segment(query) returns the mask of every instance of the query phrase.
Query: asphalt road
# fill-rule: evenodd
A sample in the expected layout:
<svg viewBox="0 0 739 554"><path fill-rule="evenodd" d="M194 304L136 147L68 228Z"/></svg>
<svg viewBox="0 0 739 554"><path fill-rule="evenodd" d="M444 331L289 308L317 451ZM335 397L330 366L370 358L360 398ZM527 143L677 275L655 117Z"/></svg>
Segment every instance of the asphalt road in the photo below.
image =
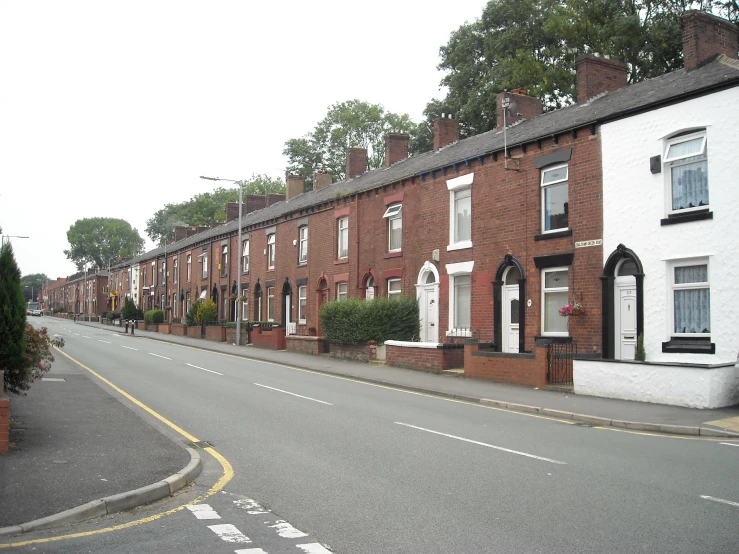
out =
<svg viewBox="0 0 739 554"><path fill-rule="evenodd" d="M443 399L145 339L48 319L43 323L66 338L64 351L200 440L208 441L233 465L235 475L212 508L242 516L244 511L233 499L250 499L337 553L613 552L739 552L739 448L719 441L645 435L597 428ZM182 512L149 525L169 531L153 535L146 525L98 540L80 539L79 550L127 552L127 541L162 541L171 536L173 551L217 551L200 546L201 530L192 514ZM61 544L47 551L65 551Z"/></svg>

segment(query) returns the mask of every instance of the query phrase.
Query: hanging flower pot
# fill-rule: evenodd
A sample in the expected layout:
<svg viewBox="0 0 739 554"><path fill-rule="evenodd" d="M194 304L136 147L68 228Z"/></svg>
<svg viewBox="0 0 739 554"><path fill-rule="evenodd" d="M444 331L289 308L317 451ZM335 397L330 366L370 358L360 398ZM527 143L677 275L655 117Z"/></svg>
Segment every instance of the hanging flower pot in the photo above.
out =
<svg viewBox="0 0 739 554"><path fill-rule="evenodd" d="M575 316L576 317L585 314L585 310L581 303L569 303L562 306L559 311L560 316L565 317Z"/></svg>

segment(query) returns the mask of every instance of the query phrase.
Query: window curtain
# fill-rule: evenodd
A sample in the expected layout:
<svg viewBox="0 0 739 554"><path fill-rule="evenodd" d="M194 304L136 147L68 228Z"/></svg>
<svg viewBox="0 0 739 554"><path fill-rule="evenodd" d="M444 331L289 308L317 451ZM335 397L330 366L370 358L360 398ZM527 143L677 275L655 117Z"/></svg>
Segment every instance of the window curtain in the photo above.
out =
<svg viewBox="0 0 739 554"><path fill-rule="evenodd" d="M707 162L706 160L696 162L671 168L672 176L672 210L678 210L707 205L709 204L708 195Z"/></svg>
<svg viewBox="0 0 739 554"><path fill-rule="evenodd" d="M674 329L676 333L710 333L710 288L705 288L674 290ZM675 284L700 283L707 283L707 266L675 267Z"/></svg>

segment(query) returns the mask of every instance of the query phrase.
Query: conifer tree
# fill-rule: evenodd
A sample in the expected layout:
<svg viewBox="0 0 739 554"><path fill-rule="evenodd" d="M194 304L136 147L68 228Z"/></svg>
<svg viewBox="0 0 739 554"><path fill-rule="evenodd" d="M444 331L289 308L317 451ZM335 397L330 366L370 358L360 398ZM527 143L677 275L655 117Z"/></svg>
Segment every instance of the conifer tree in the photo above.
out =
<svg viewBox="0 0 739 554"><path fill-rule="evenodd" d="M17 367L25 357L26 310L20 282L21 275L14 256L11 243L7 242L0 247L0 371L4 371L4 390L13 389L13 368Z"/></svg>

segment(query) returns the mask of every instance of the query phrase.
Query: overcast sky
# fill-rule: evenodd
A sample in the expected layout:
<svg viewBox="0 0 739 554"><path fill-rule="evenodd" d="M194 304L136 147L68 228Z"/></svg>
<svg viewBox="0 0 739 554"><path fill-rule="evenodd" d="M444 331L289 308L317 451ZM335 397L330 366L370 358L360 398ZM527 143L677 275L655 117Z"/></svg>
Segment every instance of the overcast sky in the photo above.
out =
<svg viewBox="0 0 739 554"><path fill-rule="evenodd" d="M427 101L439 96L438 50L461 24L480 17L485 0L460 0L442 5L422 0L376 0L366 3L332 0L273 2L217 0L202 2L157 0L118 2L58 0L13 2L0 2L0 71L0 226L4 235L26 235L29 239L11 239L22 274L45 273L52 279L75 273L75 266L65 256L67 230L78 218L117 217L127 220L146 241L147 250L154 247L145 232L146 221L168 202L179 203L219 185L198 178L201 174L242 180L257 172L283 178L286 160L282 154L285 141L310 132L332 103L358 98L420 121Z"/></svg>

